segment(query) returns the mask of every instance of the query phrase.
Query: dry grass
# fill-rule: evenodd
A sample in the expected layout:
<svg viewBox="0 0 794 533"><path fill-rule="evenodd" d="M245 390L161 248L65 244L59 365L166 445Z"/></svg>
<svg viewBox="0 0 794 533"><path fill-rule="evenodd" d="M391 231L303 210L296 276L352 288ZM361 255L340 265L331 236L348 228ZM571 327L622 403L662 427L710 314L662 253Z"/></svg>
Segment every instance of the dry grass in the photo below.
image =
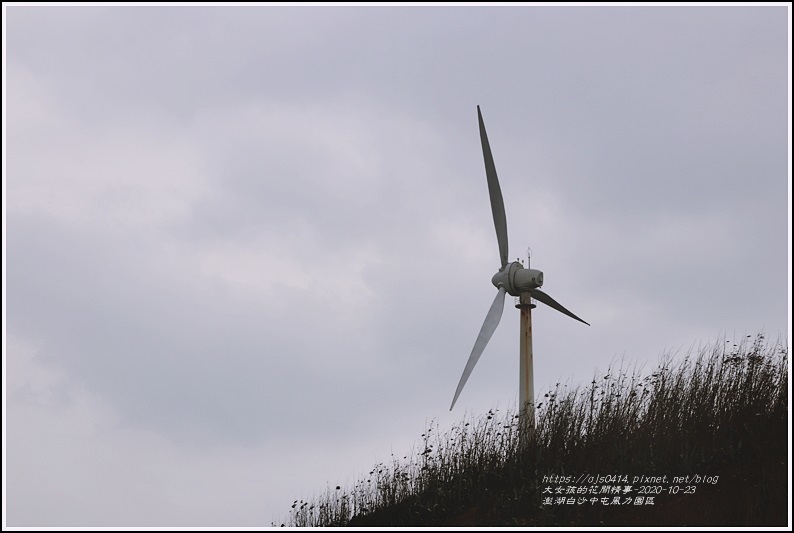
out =
<svg viewBox="0 0 794 533"><path fill-rule="evenodd" d="M598 376L586 388L558 386L537 398L536 428L522 448L517 415L490 410L483 417L466 419L442 434L436 426L428 428L419 441L419 450L401 460L377 464L366 479L357 481L352 488L330 488L311 502L296 501L284 525L294 526L382 526L649 525L769 526L787 524L788 351L785 342L769 342L760 334L736 344L720 342L676 363L669 356L648 376L613 368ZM660 499L658 507L641 509L541 505L542 476L571 474L682 475L700 472L722 476L718 485L704 488L697 497Z"/></svg>

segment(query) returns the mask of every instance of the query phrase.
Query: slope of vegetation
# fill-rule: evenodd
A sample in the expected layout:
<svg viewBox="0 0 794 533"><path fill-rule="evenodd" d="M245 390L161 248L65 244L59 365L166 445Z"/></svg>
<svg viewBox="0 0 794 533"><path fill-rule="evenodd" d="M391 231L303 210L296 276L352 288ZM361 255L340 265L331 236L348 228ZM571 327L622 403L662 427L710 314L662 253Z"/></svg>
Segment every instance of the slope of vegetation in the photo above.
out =
<svg viewBox="0 0 794 533"><path fill-rule="evenodd" d="M478 419L465 420L443 434L432 426L422 436L417 454L375 466L367 478L356 482L352 488L330 488L313 501L295 501L285 525L294 526L786 526L788 519L788 349L784 342L769 343L760 335L737 344L720 342L676 363L669 357L648 376L611 369L585 387L558 386L537 398L535 430L523 434L517 415L492 410Z"/></svg>

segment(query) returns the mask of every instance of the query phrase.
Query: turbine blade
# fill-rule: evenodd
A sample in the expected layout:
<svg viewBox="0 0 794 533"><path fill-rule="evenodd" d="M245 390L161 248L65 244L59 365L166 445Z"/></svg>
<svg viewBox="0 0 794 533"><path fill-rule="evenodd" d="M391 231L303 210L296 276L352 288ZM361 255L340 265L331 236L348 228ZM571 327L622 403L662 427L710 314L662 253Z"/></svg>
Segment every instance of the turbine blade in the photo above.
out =
<svg viewBox="0 0 794 533"><path fill-rule="evenodd" d="M497 175L493 158L479 106L477 106L480 134L491 205L498 243L500 256L502 267L506 266L508 262L508 242L505 211L503 199Z"/></svg>
<svg viewBox="0 0 794 533"><path fill-rule="evenodd" d="M466 365L456 390L450 409L452 410L460 394L472 371L500 321L503 312L506 290L502 285L499 290L487 314Z"/></svg>
<svg viewBox="0 0 794 533"><path fill-rule="evenodd" d="M571 312L547 294L539 289L535 288L530 290L531 296L537 300L556 310L573 318L589 326L590 324L580 318Z"/></svg>

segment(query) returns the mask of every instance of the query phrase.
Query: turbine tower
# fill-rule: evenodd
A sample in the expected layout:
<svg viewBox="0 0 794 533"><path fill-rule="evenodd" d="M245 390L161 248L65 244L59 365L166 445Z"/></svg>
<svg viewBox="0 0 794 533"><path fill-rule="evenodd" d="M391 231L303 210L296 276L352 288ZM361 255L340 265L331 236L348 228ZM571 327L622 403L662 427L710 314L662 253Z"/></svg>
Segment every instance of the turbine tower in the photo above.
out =
<svg viewBox="0 0 794 533"><path fill-rule="evenodd" d="M498 244L501 266L491 281L498 290L476 340L459 382L450 409L452 410L467 380L499 323L503 311L505 295L509 294L519 298L519 302L516 306L521 311L520 330L520 360L519 413L525 427L534 427L534 403L531 311L535 306L532 302L533 298L558 311L588 325L589 324L568 310L539 288L543 285L543 271L525 267L518 261L508 263L508 243L506 219L502 195L480 108L477 106L480 134L491 206Z"/></svg>

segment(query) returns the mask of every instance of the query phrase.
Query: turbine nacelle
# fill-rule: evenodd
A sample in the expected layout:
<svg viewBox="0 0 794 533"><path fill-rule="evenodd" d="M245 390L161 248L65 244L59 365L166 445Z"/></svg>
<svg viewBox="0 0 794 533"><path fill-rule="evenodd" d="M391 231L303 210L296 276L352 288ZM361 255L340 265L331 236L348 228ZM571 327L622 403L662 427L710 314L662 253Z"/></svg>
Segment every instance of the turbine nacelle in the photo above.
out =
<svg viewBox="0 0 794 533"><path fill-rule="evenodd" d="M507 265L498 271L492 278L492 283L496 288L504 287L507 293L513 296L520 296L521 292L526 292L543 286L543 272L539 270L528 268L524 268L522 264L516 261Z"/></svg>

